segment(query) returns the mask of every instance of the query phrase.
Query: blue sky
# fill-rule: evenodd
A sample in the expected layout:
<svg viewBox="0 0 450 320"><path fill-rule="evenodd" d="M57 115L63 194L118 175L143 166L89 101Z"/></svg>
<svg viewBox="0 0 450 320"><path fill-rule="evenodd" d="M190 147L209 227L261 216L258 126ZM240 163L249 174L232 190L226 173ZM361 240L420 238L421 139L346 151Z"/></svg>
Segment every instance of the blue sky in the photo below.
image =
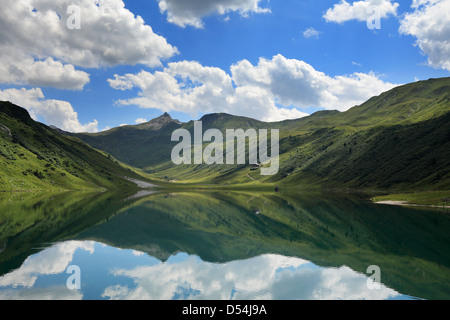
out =
<svg viewBox="0 0 450 320"><path fill-rule="evenodd" d="M71 131L99 131L125 124L133 124L154 118L167 111L175 118L185 121L197 119L206 113L225 112L270 121L301 117L322 109L337 109L343 111L395 86L419 80L450 76L450 0L416 0L410 1L368 0L357 1L243 0L76 0L69 1L27 0L6 0L5 9L0 15L0 100L9 100L26 108L35 119ZM72 18L81 20L80 28L68 29L67 21ZM379 29L368 29L367 20L375 21L380 16ZM75 5L79 12L78 16L66 12L69 5ZM20 18L21 26L16 28Z"/></svg>

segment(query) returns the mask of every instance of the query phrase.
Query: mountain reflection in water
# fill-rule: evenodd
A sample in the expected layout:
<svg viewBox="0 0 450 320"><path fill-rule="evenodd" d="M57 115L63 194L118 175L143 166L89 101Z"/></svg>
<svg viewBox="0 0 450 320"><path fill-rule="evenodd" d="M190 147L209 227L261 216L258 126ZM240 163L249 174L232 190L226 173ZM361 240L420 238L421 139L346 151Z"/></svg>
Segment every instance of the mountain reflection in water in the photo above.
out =
<svg viewBox="0 0 450 320"><path fill-rule="evenodd" d="M240 300L265 299L402 299L406 298L449 299L450 240L448 233L450 222L448 213L440 211L376 205L359 196L316 192L288 193L245 192L185 193L160 193L138 196L105 192L98 194L83 193L2 195L0 199L0 275L0 299L184 299L236 299ZM81 290L69 290L65 284L70 275L66 271L70 265L79 266L81 271ZM379 266L381 271L381 289L369 289L367 268L372 265Z"/></svg>

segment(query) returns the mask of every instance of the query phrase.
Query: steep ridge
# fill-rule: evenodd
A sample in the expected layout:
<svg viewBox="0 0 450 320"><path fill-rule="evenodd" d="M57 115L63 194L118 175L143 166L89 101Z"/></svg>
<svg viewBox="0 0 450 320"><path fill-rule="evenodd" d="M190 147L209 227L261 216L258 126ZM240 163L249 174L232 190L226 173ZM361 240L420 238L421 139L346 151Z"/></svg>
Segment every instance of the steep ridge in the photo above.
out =
<svg viewBox="0 0 450 320"><path fill-rule="evenodd" d="M62 135L55 130L33 120L25 109L7 102L0 102L0 191L64 190L96 189L100 188L117 189L135 186L122 177L126 176L140 178L137 174L121 166L117 162L74 137Z"/></svg>

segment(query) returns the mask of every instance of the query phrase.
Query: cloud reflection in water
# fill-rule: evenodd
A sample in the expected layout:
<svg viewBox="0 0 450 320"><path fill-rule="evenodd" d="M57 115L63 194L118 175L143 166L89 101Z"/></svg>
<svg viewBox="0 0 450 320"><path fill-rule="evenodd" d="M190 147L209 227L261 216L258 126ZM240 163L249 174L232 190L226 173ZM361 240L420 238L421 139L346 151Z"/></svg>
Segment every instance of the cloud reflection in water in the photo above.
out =
<svg viewBox="0 0 450 320"><path fill-rule="evenodd" d="M88 298L101 299L148 299L152 300L191 299L226 300L230 299L245 300L265 299L269 300L324 299L389 299L399 297L399 293L382 285L379 290L370 290L367 286L367 275L356 272L345 266L338 268L322 268L304 259L271 254L267 254L245 260L240 260L221 264L202 261L199 257L181 253L171 257L165 263L136 250L122 250L91 241L69 241L54 245L28 258L20 268L0 277L0 299L80 299L87 298L85 293L94 286L99 295ZM66 281L69 276L65 271L69 265L79 265L82 272L82 287L80 291L66 289Z"/></svg>

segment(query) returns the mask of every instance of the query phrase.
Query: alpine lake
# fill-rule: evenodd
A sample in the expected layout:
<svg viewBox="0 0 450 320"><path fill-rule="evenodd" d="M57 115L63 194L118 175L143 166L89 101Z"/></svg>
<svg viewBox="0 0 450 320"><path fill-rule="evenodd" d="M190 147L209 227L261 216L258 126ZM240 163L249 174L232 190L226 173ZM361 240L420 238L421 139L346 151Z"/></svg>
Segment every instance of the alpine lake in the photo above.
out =
<svg viewBox="0 0 450 320"><path fill-rule="evenodd" d="M117 192L0 193L0 300L15 299L64 299L105 300L113 299L178 300L324 300L349 299L353 300L432 299L450 299L450 214L448 209L393 206L373 203L364 195L326 191L291 191L282 189L278 192L230 191L162 191Z"/></svg>

